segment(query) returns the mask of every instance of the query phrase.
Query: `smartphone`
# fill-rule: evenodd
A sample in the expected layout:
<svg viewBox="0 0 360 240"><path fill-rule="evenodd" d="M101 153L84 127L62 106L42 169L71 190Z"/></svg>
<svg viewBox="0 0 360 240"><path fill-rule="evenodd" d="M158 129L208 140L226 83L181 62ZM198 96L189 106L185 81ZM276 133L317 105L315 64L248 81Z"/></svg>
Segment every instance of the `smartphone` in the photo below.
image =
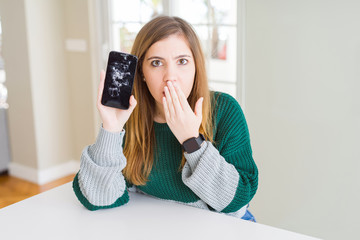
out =
<svg viewBox="0 0 360 240"><path fill-rule="evenodd" d="M129 54L115 51L111 51L109 55L106 73L104 87L102 96L101 103L106 106L111 107L122 109L129 109L129 101L132 91L138 58L136 56Z"/></svg>

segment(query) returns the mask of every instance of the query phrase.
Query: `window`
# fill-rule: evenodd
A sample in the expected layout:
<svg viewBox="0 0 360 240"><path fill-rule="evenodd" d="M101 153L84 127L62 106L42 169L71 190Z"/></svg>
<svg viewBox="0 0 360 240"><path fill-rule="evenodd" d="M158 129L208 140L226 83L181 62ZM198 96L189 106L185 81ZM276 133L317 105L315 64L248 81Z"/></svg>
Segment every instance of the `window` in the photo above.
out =
<svg viewBox="0 0 360 240"><path fill-rule="evenodd" d="M0 109L5 108L5 109L8 108L8 104L6 103L7 97L7 93L8 95L7 89L4 84L5 82L5 74L4 63L2 55L2 33L1 22L1 18L0 21Z"/></svg>
<svg viewBox="0 0 360 240"><path fill-rule="evenodd" d="M134 40L136 35L143 25L157 15L162 14L173 16L178 16L189 22L195 29L201 41L206 59L207 68L209 81L209 85L212 90L221 91L228 93L235 97L237 92L237 50L237 33L238 29L237 20L237 0L134 0L130 1L124 0L109 0L108 17L110 29L109 34L109 48L117 51L130 52Z"/></svg>
<svg viewBox="0 0 360 240"><path fill-rule="evenodd" d="M0 71L3 70L4 70L4 63L2 55L2 32L1 21L1 17L0 20Z"/></svg>

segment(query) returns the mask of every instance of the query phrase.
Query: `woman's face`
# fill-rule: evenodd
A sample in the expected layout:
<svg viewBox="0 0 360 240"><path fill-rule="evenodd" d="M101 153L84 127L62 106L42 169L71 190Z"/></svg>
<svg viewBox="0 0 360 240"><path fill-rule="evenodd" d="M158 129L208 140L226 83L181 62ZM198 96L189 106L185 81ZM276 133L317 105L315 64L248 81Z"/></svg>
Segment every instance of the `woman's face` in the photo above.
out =
<svg viewBox="0 0 360 240"><path fill-rule="evenodd" d="M187 41L182 35L175 34L170 36L155 43L149 48L145 56L142 69L148 89L154 98L158 107L162 108L162 99L164 95L164 88L168 81L176 82L187 98L190 94L193 86L195 74L195 62Z"/></svg>

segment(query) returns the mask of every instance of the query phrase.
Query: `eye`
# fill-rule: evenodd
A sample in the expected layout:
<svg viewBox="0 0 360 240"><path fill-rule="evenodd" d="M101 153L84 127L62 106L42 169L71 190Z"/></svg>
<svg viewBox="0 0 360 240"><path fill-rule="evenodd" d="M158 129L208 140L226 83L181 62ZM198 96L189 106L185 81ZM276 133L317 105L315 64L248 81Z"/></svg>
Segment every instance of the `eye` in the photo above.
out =
<svg viewBox="0 0 360 240"><path fill-rule="evenodd" d="M158 67L163 65L160 60L153 60L151 63L152 66L157 67Z"/></svg>
<svg viewBox="0 0 360 240"><path fill-rule="evenodd" d="M188 62L188 60L186 59L179 59L178 62L178 64L183 65L187 64Z"/></svg>

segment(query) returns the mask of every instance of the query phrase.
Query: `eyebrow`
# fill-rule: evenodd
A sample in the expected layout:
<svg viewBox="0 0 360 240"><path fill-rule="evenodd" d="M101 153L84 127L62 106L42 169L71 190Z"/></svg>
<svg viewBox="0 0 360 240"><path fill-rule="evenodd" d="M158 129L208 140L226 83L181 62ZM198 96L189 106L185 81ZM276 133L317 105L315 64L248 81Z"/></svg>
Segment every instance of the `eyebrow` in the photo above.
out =
<svg viewBox="0 0 360 240"><path fill-rule="evenodd" d="M176 59L186 57L191 58L191 56L186 54L182 54L184 55L179 55L173 58ZM159 59L164 60L164 58L162 57L157 56L154 56L150 57L146 60Z"/></svg>

